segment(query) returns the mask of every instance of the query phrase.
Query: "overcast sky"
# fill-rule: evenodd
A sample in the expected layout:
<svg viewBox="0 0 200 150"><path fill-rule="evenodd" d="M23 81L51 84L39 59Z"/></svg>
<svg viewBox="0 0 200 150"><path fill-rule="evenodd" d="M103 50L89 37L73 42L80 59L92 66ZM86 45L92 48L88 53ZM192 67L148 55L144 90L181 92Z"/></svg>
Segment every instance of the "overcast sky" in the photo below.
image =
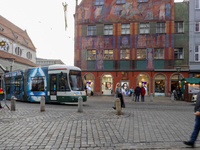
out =
<svg viewBox="0 0 200 150"><path fill-rule="evenodd" d="M19 27L24 30L26 29L28 34L36 48L37 52L37 57L41 58L56 59L60 59L67 65L74 65L74 20L73 15L75 12L75 0L0 0L0 14L5 18ZM62 2L66 2L68 4L67 11L68 9L67 15L68 27L65 32L65 27L64 12ZM184 0L175 0L175 2L180 2Z"/></svg>

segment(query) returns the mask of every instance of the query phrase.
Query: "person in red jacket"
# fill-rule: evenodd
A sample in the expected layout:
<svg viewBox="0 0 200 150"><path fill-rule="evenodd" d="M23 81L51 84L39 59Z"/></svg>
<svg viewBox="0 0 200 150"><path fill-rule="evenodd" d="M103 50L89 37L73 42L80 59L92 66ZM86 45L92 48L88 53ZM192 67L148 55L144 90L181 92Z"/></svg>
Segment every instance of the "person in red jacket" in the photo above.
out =
<svg viewBox="0 0 200 150"><path fill-rule="evenodd" d="M144 87L142 85L141 90L141 101L144 102L144 96L146 92Z"/></svg>

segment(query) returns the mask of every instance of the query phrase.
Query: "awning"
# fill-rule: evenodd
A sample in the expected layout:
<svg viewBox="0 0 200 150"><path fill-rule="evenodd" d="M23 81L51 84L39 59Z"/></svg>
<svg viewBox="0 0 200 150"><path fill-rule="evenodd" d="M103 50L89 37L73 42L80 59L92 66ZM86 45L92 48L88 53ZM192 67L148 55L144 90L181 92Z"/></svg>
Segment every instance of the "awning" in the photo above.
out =
<svg viewBox="0 0 200 150"><path fill-rule="evenodd" d="M200 78L183 78L182 81L186 81L188 83L194 83L198 84L200 82Z"/></svg>

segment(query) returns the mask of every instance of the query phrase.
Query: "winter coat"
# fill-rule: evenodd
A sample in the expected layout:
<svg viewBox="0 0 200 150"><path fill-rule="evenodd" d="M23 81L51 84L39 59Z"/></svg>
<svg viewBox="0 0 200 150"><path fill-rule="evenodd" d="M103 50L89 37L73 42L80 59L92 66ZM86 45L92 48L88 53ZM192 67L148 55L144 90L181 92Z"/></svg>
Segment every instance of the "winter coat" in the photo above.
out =
<svg viewBox="0 0 200 150"><path fill-rule="evenodd" d="M121 87L117 87L115 90L115 95L117 99L118 97L118 93L122 93Z"/></svg>
<svg viewBox="0 0 200 150"><path fill-rule="evenodd" d="M195 105L194 112L199 111L200 111L200 92L198 92L197 97L196 104Z"/></svg>
<svg viewBox="0 0 200 150"><path fill-rule="evenodd" d="M141 88L140 87L136 87L135 89L135 93L136 95L140 95L141 93Z"/></svg>
<svg viewBox="0 0 200 150"><path fill-rule="evenodd" d="M141 95L145 95L146 92L144 87L142 87L141 90Z"/></svg>

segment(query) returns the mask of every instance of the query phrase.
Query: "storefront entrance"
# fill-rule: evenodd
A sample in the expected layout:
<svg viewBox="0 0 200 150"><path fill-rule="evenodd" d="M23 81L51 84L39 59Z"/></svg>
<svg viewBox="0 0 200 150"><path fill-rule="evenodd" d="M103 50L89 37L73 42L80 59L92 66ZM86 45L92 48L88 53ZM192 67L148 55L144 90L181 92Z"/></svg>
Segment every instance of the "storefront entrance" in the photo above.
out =
<svg viewBox="0 0 200 150"><path fill-rule="evenodd" d="M113 79L112 75L108 74L104 74L106 75L103 75L101 82L102 80L102 95L111 95L113 91Z"/></svg>
<svg viewBox="0 0 200 150"><path fill-rule="evenodd" d="M149 95L149 76L146 74L139 74L137 80L137 85L138 83L140 87L143 86L144 86L144 87L146 91L146 95Z"/></svg>
<svg viewBox="0 0 200 150"><path fill-rule="evenodd" d="M94 80L95 82L93 74L89 73L88 75L87 73L84 77L84 86L86 86L87 90L91 90L92 93L94 93L94 89L95 85Z"/></svg>
<svg viewBox="0 0 200 150"><path fill-rule="evenodd" d="M165 87L166 80L164 75L160 74L158 75L156 75L154 81L155 79L154 86L154 94L156 95L165 96L165 92L166 86Z"/></svg>
<svg viewBox="0 0 200 150"><path fill-rule="evenodd" d="M171 91L176 90L178 86L179 85L180 87L181 82L179 82L179 84L178 83L178 74L174 74L173 76L172 74L171 81ZM183 78L183 77L180 73L179 77L179 81L181 81Z"/></svg>

